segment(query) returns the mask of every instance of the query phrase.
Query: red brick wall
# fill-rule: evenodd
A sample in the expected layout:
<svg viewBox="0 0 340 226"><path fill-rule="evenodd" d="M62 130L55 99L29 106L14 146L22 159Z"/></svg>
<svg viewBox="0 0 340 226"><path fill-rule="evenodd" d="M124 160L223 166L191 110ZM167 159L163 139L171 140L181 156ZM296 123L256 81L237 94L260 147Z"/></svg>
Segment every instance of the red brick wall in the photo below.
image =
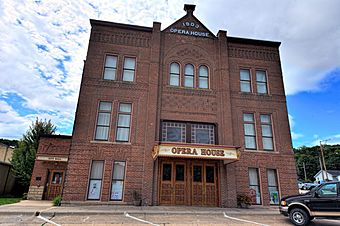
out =
<svg viewBox="0 0 340 226"><path fill-rule="evenodd" d="M68 157L69 151L70 151L71 137L63 136L52 136L46 137L41 137L39 141L39 145L36 157L42 156L59 157ZM32 174L30 186L44 187L48 180L47 175L48 177L48 171L53 169L54 170L66 170L67 166L67 162L47 161L35 160L34 168ZM35 180L40 177L42 180Z"/></svg>
<svg viewBox="0 0 340 226"><path fill-rule="evenodd" d="M227 38L226 32L220 31L217 37L203 38L174 34L166 30L160 32L160 24L155 22L153 28L145 28L112 24L93 23L91 37L80 90L63 200L68 201L86 201L91 160L105 160L101 201L108 201L110 195L113 161L127 161L124 202L132 201L128 191L136 190L141 191L143 197L148 204L157 204L157 189L158 179L156 173L159 165L151 157L152 148L159 140L160 120L174 120L213 123L217 125L218 136L218 144L240 146L242 151L240 161L225 165L221 161L220 174L220 206L236 206L236 193L248 191L248 167L260 167L264 205L268 205L265 168L276 168L279 176L281 196L297 192L295 166L292 152L291 141L278 49L277 45L240 43ZM272 114L275 152L262 152L261 133L259 125L257 125L257 138L259 145L259 152L244 151L244 141L242 115L245 111L255 112L258 123L260 113ZM174 61L180 63L182 71L186 62L195 65L196 73L201 63L209 67L210 89L169 87L169 64ZM253 73L257 69L264 69L268 72L269 95L247 94L240 93L239 70L243 67L251 68ZM130 144L115 143L118 102L131 102L133 105ZM113 105L109 140L105 142L94 141L94 134L99 101L111 101ZM102 77L104 61L107 52L118 56L117 81L104 81ZM121 82L123 56L136 56L136 80L132 83ZM188 15L185 20L196 20L192 16ZM253 85L255 90L255 79L253 75Z"/></svg>

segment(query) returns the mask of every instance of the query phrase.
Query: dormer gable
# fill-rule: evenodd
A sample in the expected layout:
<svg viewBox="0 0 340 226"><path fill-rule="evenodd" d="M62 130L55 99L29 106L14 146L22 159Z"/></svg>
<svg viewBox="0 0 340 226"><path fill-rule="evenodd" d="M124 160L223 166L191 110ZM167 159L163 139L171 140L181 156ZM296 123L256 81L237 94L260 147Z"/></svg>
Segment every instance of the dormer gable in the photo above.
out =
<svg viewBox="0 0 340 226"><path fill-rule="evenodd" d="M187 13L187 14L166 28L161 32L176 34L177 35L183 35L196 37L207 38L216 38L216 36L199 21L193 14L193 13L195 9L195 5L184 4L184 9Z"/></svg>

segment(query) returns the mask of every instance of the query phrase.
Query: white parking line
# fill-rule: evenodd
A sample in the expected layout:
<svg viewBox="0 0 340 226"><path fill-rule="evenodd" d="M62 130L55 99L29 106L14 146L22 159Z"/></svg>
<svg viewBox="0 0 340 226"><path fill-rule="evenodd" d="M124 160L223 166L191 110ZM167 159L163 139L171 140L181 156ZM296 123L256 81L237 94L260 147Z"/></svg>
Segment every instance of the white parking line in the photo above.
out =
<svg viewBox="0 0 340 226"><path fill-rule="evenodd" d="M157 224L155 224L154 223L144 220L140 219L136 217L130 215L126 212L124 212L124 214L125 216L141 222L156 226L161 226Z"/></svg>
<svg viewBox="0 0 340 226"><path fill-rule="evenodd" d="M83 218L83 222L87 221L89 218L89 216L87 216L84 220Z"/></svg>
<svg viewBox="0 0 340 226"><path fill-rule="evenodd" d="M223 212L224 216L225 217L230 219L244 222L249 223L255 224L263 226L270 226L265 224L254 222L255 221L250 221L238 218L231 217L225 214L227 213Z"/></svg>
<svg viewBox="0 0 340 226"><path fill-rule="evenodd" d="M36 212L36 214L37 218L38 218L44 221L57 226L61 226L61 225L54 222L46 218L41 216L40 213L41 212Z"/></svg>

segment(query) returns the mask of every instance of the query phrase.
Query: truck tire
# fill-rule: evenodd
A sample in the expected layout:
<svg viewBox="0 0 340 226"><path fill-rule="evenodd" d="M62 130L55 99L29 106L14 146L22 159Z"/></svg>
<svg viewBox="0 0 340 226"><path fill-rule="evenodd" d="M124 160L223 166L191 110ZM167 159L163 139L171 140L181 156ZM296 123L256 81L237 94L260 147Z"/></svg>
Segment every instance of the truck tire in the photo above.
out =
<svg viewBox="0 0 340 226"><path fill-rule="evenodd" d="M290 211L289 216L290 219L293 224L299 226L304 226L308 224L310 220L310 218L306 211L300 208L295 208Z"/></svg>

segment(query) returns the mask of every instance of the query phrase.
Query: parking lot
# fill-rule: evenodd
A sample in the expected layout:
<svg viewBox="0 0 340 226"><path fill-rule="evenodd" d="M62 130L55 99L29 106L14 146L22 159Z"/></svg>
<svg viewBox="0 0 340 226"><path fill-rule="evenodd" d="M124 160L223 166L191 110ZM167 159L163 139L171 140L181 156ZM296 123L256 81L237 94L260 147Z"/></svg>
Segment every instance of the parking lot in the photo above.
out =
<svg viewBox="0 0 340 226"><path fill-rule="evenodd" d="M122 206L86 206L60 207L51 207L49 203L45 202L31 204L28 202L24 203L4 206L0 206L0 224L3 225L292 225L287 217L280 215L276 207L252 207L249 209L225 208L172 207L144 207ZM333 226L340 225L340 220L316 219L309 225L322 226ZM53 221L47 224L46 220Z"/></svg>

